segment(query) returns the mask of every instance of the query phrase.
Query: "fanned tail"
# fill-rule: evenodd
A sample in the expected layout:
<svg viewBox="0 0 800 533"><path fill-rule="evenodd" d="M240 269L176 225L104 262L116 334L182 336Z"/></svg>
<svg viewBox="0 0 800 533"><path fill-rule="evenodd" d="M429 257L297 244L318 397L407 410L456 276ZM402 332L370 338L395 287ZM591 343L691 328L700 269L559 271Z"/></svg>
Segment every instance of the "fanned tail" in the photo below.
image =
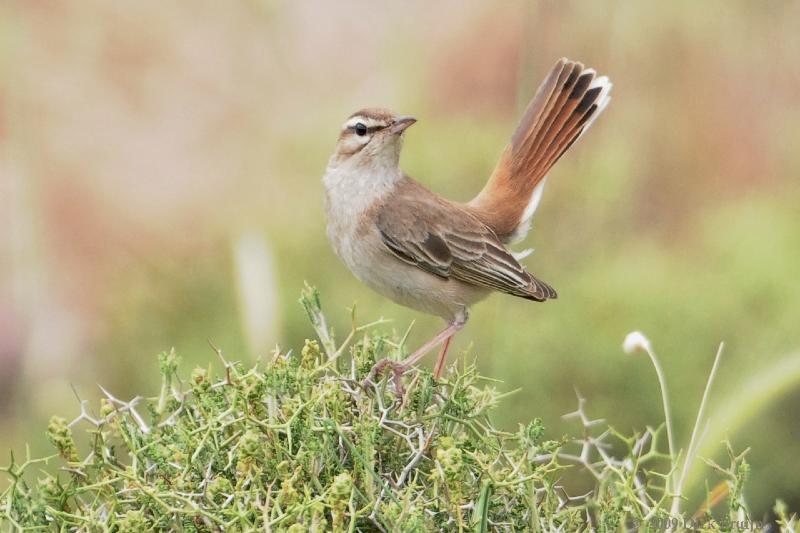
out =
<svg viewBox="0 0 800 533"><path fill-rule="evenodd" d="M507 243L519 241L527 234L532 216L539 204L547 173L564 152L585 132L610 101L609 93L612 85L606 76L597 77L595 70L564 58L557 62L536 92L484 189L466 206L493 229L500 239Z"/></svg>

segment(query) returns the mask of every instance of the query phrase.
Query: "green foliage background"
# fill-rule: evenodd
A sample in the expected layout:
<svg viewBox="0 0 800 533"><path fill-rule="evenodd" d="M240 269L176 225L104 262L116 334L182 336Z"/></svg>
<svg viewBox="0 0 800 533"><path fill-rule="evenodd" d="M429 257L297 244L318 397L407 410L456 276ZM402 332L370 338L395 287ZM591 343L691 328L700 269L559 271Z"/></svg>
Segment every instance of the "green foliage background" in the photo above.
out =
<svg viewBox="0 0 800 533"><path fill-rule="evenodd" d="M0 469L10 482L0 494L0 525L19 530L56 529L127 531L350 531L591 531L606 532L650 530L701 531L762 530L766 523L751 516L743 491L752 470L744 454L736 454L728 444L728 467L709 461L705 503L694 514L687 511L677 476L681 462L695 460L694 454L664 453L664 426L627 436L588 416L585 399L579 398L577 410L567 417L577 422L576 434L548 441L541 419L535 418L511 433L496 429L491 417L515 393L499 393L493 380L478 375L473 364L457 365L436 381L429 370L413 368L402 377L367 377L380 358L402 356L402 339L373 334L372 325L353 325L347 337L337 342L325 324L318 292L308 289L301 299L320 341L306 340L301 351L276 352L250 368L227 359L214 347L224 369L220 378L199 366L184 383L175 350L158 355L162 386L157 397L123 400L105 391L98 410L84 402L72 422L52 416L46 432L59 457L33 458L29 452ZM591 490L579 496L561 481L570 470L590 479ZM780 500L774 508L780 531L793 532L798 521Z"/></svg>

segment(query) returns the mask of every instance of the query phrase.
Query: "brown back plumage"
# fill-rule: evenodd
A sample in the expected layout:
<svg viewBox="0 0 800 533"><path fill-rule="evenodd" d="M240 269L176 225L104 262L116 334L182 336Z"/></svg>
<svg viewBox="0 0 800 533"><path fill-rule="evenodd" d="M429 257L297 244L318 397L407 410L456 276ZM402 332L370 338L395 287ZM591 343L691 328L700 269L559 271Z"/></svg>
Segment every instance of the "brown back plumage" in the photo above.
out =
<svg viewBox="0 0 800 533"><path fill-rule="evenodd" d="M513 242L524 237L529 226L530 219L538 203L546 174L553 165L600 113L608 102L611 84L605 76L597 78L594 69L586 69L582 64L562 58L554 66L533 97L493 173L483 189L468 205L472 212L492 228L503 242Z"/></svg>

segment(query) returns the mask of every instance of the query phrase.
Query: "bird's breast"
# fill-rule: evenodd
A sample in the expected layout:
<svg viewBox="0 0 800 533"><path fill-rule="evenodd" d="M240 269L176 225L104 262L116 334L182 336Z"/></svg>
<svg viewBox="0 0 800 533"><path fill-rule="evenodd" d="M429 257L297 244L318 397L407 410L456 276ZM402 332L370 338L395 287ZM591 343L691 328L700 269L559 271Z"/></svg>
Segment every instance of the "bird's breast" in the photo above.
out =
<svg viewBox="0 0 800 533"><path fill-rule="evenodd" d="M396 180L387 174L385 170L369 168L344 168L329 169L323 177L325 189L325 206L328 237L336 253L352 269L350 256L359 252L358 241L363 240L368 232L374 225L375 212L392 190Z"/></svg>

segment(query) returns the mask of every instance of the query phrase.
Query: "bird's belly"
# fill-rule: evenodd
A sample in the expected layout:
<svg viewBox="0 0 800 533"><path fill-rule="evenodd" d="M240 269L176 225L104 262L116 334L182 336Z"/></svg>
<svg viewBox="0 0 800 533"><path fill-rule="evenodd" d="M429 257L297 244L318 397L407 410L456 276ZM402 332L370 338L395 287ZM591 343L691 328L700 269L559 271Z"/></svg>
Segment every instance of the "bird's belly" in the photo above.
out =
<svg viewBox="0 0 800 533"><path fill-rule="evenodd" d="M423 312L439 316L448 321L464 316L468 307L488 295L489 290L462 282L451 278L446 279L435 275L402 261L388 251L381 241L376 231L359 231L355 230L343 239L341 233L330 235L334 249L345 264L358 279L377 292L404 306Z"/></svg>
<svg viewBox="0 0 800 533"><path fill-rule="evenodd" d="M361 278L366 285L401 305L426 313L439 316L450 323L458 317L466 317L467 308L488 295L489 291L452 279L444 279L407 264L402 263L384 276L381 272L371 272Z"/></svg>

